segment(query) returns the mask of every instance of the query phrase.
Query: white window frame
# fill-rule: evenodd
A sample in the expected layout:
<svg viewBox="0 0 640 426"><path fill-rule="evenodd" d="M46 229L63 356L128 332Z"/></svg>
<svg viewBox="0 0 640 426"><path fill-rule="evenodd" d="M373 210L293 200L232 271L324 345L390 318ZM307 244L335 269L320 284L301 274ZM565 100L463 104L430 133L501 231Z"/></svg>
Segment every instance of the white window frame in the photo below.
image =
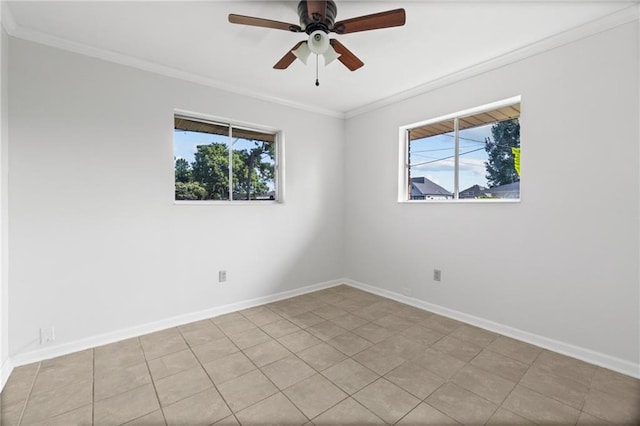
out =
<svg viewBox="0 0 640 426"><path fill-rule="evenodd" d="M522 188L520 194L520 198L516 199L460 199L456 197L459 192L459 150L458 127L458 118L473 115L516 104L521 103L521 96L516 96L510 98L463 110L453 113L399 127L398 186L398 203L421 204L444 203L520 203L522 196ZM409 130L453 119L454 123L454 153L455 157L454 162L454 193L456 198L444 200L445 199L435 199L411 200L407 188L409 176Z"/></svg>
<svg viewBox="0 0 640 426"><path fill-rule="evenodd" d="M266 205L283 204L285 196L284 186L285 178L284 155L284 133L281 129L234 120L223 117L213 116L186 110L174 109L171 119L172 124L176 116L197 121L201 121L219 124L228 125L230 130L229 139L229 185L232 186L232 133L233 129L244 129L273 134L275 146L275 200L233 200L233 191L230 190L230 200L175 200L175 159L171 166L173 187L171 196L175 205ZM172 154L175 147L175 140L172 133ZM175 131L173 125L171 131Z"/></svg>

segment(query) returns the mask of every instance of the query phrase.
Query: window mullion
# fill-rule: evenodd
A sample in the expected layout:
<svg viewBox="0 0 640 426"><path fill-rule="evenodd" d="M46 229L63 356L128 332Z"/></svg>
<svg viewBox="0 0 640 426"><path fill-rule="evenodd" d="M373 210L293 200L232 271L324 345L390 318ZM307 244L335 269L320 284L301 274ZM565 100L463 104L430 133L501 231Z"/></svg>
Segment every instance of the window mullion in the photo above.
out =
<svg viewBox="0 0 640 426"><path fill-rule="evenodd" d="M454 121L454 191L453 198L458 200L459 196L459 118L455 116Z"/></svg>
<svg viewBox="0 0 640 426"><path fill-rule="evenodd" d="M228 186L229 200L233 202L233 128L230 124L229 129L229 136L228 147L229 145L228 154L228 162L229 166L228 168L229 172L228 181Z"/></svg>

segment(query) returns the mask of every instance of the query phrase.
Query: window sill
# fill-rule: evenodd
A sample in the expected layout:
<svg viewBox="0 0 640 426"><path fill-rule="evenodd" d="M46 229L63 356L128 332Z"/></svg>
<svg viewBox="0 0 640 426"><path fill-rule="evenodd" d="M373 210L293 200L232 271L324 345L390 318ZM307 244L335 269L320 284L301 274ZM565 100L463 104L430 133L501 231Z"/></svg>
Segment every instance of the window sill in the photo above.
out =
<svg viewBox="0 0 640 426"><path fill-rule="evenodd" d="M460 199L456 200L408 200L398 201L399 204L517 204L521 202L521 199L498 199L494 200L486 199Z"/></svg>
<svg viewBox="0 0 640 426"><path fill-rule="evenodd" d="M283 202L274 200L256 201L241 201L237 200L231 201L216 201L210 200L196 201L178 200L174 200L172 204L177 205L202 206L242 206L275 205L283 204Z"/></svg>

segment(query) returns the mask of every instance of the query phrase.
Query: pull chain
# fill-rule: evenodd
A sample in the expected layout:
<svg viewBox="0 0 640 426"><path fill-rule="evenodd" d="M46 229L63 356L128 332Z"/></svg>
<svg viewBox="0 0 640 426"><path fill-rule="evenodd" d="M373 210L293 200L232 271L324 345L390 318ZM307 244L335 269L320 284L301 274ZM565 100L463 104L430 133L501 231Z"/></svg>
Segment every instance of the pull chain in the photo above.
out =
<svg viewBox="0 0 640 426"><path fill-rule="evenodd" d="M318 72L318 56L320 55L316 55L316 80L315 84L318 88L319 85Z"/></svg>

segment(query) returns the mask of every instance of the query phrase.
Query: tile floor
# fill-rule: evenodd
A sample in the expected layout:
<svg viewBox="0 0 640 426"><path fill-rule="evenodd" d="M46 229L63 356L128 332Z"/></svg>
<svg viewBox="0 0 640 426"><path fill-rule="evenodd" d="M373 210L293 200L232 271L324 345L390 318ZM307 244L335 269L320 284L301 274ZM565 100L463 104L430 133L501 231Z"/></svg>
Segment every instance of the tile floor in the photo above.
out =
<svg viewBox="0 0 640 426"><path fill-rule="evenodd" d="M640 381L602 368L346 286L340 286L33 364L15 369L1 395L2 425L222 425L281 424L285 425L468 424L512 425L529 424L580 425L640 424Z"/></svg>

